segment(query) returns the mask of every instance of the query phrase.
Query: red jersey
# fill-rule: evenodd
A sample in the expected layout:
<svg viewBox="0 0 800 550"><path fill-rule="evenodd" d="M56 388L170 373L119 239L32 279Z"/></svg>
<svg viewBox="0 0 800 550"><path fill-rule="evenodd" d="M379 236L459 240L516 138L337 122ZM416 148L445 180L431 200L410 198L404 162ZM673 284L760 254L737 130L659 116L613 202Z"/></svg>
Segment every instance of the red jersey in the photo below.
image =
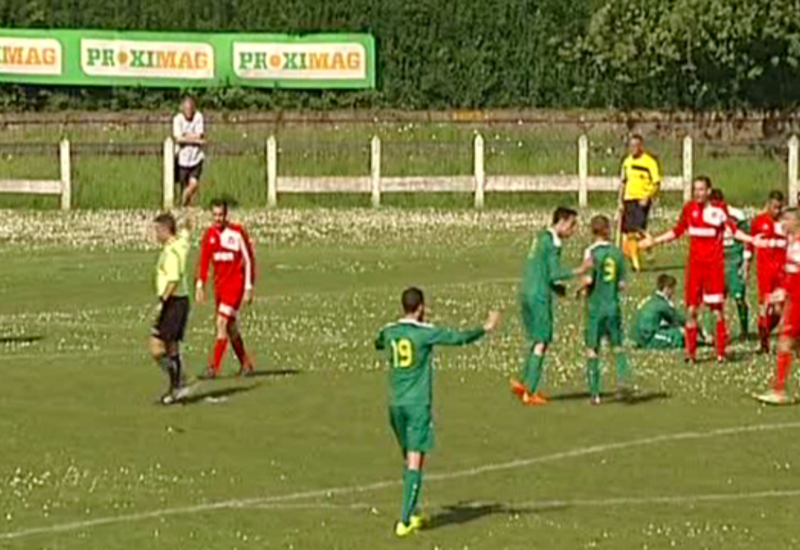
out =
<svg viewBox="0 0 800 550"><path fill-rule="evenodd" d="M241 225L230 223L223 227L211 226L205 232L202 238L200 256L196 271L196 280L200 283L205 284L208 278L209 264L213 262L214 272L214 286L216 295L226 291L242 291L252 289L255 273L254 254L248 234Z"/></svg>
<svg viewBox="0 0 800 550"><path fill-rule="evenodd" d="M754 218L751 224L751 235L755 237L760 235L764 241L764 246L758 248L755 253L757 262L757 267L759 271L781 272L786 262L787 238L785 232L780 223L775 220L768 212L763 212Z"/></svg>
<svg viewBox="0 0 800 550"><path fill-rule="evenodd" d="M726 204L722 203L711 203L703 204L693 201L684 205L680 219L673 229L677 238L688 232L690 240L689 255L690 263L704 264L717 263L724 264L724 237L726 228L735 234L737 230L735 222L730 216Z"/></svg>
<svg viewBox="0 0 800 550"><path fill-rule="evenodd" d="M800 237L796 236L788 240L788 246L786 252L786 261L785 265L786 281L786 289L793 302L800 300Z"/></svg>

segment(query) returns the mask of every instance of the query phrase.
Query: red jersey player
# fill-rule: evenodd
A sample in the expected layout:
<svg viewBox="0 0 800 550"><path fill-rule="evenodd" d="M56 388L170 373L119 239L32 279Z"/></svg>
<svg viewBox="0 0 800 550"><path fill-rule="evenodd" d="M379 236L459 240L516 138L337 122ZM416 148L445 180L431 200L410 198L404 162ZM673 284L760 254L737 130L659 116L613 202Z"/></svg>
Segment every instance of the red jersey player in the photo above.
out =
<svg viewBox="0 0 800 550"><path fill-rule="evenodd" d="M769 353L769 343L771 332L779 324L785 292L783 288L784 271L786 260L787 237L780 221L781 214L785 204L783 192L773 190L769 195L765 211L753 219L751 226L751 235L760 237L765 241L763 247L756 251L757 276L758 280L758 298L759 308L758 329L761 352Z"/></svg>
<svg viewBox="0 0 800 550"><path fill-rule="evenodd" d="M788 238L788 243L785 266L785 281L786 297L778 343L777 369L772 389L761 395L756 395L755 398L765 403L778 405L786 404L790 401L785 392L785 386L790 370L793 351L797 349L800 338L800 217L797 209L789 209L782 215L782 222Z"/></svg>
<svg viewBox="0 0 800 550"><path fill-rule="evenodd" d="M228 208L227 202L219 200L212 202L213 224L203 233L200 255L196 269L196 302L205 301L205 286L209 273L209 265L213 263L214 273L214 293L216 309L216 337L213 349L209 356L208 367L205 374L205 378L213 378L219 373L222 360L229 340L241 365L240 375L249 375L253 373L253 366L245 350L237 322L237 317L243 302L248 304L251 300L255 269L253 250L248 234L241 225L232 223L227 220Z"/></svg>
<svg viewBox="0 0 800 550"><path fill-rule="evenodd" d="M754 239L736 227L736 223L729 215L727 207L724 203L710 203L710 196L712 187L710 179L705 176L698 176L693 183L693 200L684 205L680 219L673 229L653 239L643 242L641 248L647 248L672 241L687 233L690 239L689 256L685 269L684 298L687 311L686 324L686 359L695 363L698 337L698 309L703 302L714 312L717 320L715 342L718 361L724 361L727 337L723 313L725 293L724 262L724 235L727 227L736 239L749 244L754 244Z"/></svg>

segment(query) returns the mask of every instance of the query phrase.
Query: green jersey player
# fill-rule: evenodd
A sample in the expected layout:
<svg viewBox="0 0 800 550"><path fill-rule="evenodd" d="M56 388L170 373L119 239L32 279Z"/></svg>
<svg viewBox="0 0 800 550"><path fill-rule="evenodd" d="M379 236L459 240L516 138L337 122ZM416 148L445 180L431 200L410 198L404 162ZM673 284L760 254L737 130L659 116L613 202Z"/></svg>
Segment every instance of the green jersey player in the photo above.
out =
<svg viewBox="0 0 800 550"><path fill-rule="evenodd" d="M684 349L684 332L685 316L675 308L673 301L677 284L675 277L667 274L661 274L657 280L657 290L640 304L636 313L635 330L635 342L637 347L647 349Z"/></svg>
<svg viewBox="0 0 800 550"><path fill-rule="evenodd" d="M623 344L623 332L620 293L624 286L626 277L624 257L622 251L610 242L611 223L608 217L601 215L592 218L590 225L595 242L585 251L584 265L589 269L577 294L586 293L585 340L587 351L587 377L590 394L590 402L594 405L600 404L600 395L601 375L599 365L599 351L603 338L607 339L616 356L616 367L618 392L626 392L630 386L630 376L626 354L621 348Z"/></svg>
<svg viewBox="0 0 800 550"><path fill-rule="evenodd" d="M403 488L403 500L400 520L395 526L395 535L404 537L425 526L427 520L417 512L417 504L421 490L422 471L425 454L433 448L434 439L431 409L432 404L433 350L436 345L458 346L475 342L500 324L499 312L491 312L483 326L461 331L438 327L424 322L425 314L423 291L413 287L405 290L402 296L403 317L398 321L384 326L378 333L375 343L376 350L384 351L389 363L389 412L390 424L400 446L404 459Z"/></svg>
<svg viewBox="0 0 800 550"><path fill-rule="evenodd" d="M552 226L538 234L531 247L525 262L520 297L523 326L530 346L523 367L520 379L511 378L511 390L525 405L534 406L547 404L548 400L545 396L537 391L546 351L553 339L553 294L563 295L565 291L562 282L581 273L581 269L572 270L562 267L560 259L561 255L562 240L571 237L577 225L577 211L564 207L558 207L553 214Z"/></svg>

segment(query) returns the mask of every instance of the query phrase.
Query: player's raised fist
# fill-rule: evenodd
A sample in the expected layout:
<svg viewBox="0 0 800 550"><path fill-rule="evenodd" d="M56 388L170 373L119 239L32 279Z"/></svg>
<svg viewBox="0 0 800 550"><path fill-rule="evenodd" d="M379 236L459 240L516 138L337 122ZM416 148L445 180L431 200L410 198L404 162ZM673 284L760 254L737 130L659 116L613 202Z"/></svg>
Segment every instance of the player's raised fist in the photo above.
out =
<svg viewBox="0 0 800 550"><path fill-rule="evenodd" d="M492 310L494 311L490 311L484 324L483 327L486 332L491 332L500 326L502 319L502 315L500 311Z"/></svg>

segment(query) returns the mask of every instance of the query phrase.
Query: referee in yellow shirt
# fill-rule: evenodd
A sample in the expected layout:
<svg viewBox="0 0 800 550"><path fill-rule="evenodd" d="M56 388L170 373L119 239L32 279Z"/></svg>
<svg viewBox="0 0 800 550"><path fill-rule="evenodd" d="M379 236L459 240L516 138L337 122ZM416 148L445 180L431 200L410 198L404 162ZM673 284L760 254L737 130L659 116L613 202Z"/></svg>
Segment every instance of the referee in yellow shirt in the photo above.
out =
<svg viewBox="0 0 800 550"><path fill-rule="evenodd" d="M191 221L187 219L186 228L178 231L175 217L168 213L162 213L154 219L156 237L162 248L156 268L156 287L159 303L159 312L149 343L149 349L152 356L169 378L169 389L161 398L161 403L165 405L173 404L188 395L188 388L183 385L180 344L183 339L188 318L189 304L186 270L191 225Z"/></svg>
<svg viewBox="0 0 800 550"><path fill-rule="evenodd" d="M621 171L622 184L620 189L622 246L623 252L630 259L633 270L637 272L641 270L641 260L639 252L639 240L647 235L647 224L651 206L660 189L662 177L658 161L655 157L644 150L644 142L641 135L636 134L632 136L629 143L630 153L623 161Z"/></svg>

